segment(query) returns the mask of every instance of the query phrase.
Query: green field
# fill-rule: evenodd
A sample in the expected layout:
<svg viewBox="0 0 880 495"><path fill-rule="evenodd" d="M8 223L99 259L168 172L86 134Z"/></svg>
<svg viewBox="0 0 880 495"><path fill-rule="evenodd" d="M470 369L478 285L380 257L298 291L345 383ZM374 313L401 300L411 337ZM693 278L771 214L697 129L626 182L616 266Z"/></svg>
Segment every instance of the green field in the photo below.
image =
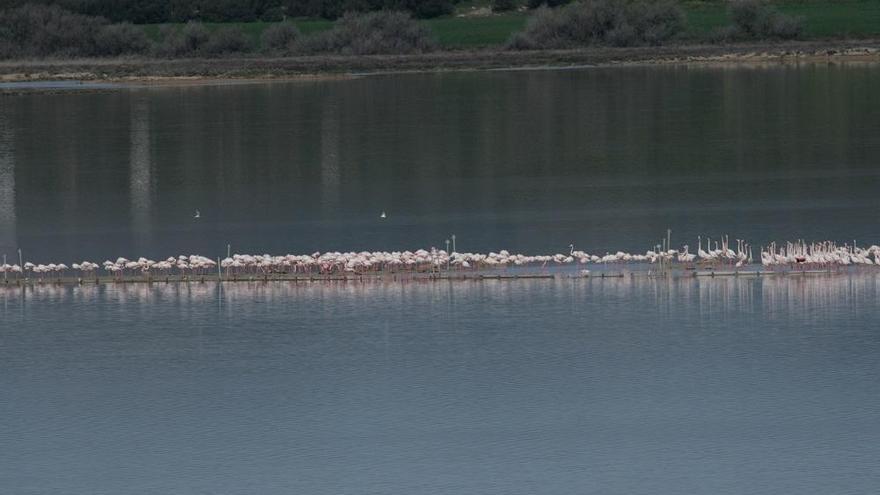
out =
<svg viewBox="0 0 880 495"><path fill-rule="evenodd" d="M458 48L489 46L502 44L515 32L522 30L526 24L527 15L522 13L510 13L485 17L457 18L441 18L422 21L431 28L441 45L445 47Z"/></svg>
<svg viewBox="0 0 880 495"><path fill-rule="evenodd" d="M806 38L866 38L880 35L880 0L783 0L773 2L781 12L802 18ZM717 1L709 1L699 2L685 2L684 7L688 19L687 35L690 39L704 37L713 30L728 23L725 4Z"/></svg>
<svg viewBox="0 0 880 495"><path fill-rule="evenodd" d="M833 38L864 38L880 36L880 0L783 0L772 2L783 12L800 17L803 21L805 37L810 39ZM452 49L487 47L501 45L514 33L524 28L528 15L519 11L485 16L445 17L421 21L432 30L441 46ZM695 41L704 39L715 29L728 23L725 3L719 0L703 1L694 0L682 3L687 17L687 28L684 37ZM262 32L271 23L255 22L254 23L206 24L211 30L222 26L237 26L257 42ZM294 19L293 21L304 34L330 29L333 22L321 19ZM459 9L470 10L489 4L483 0L469 0L459 5ZM159 25L148 25L143 27L151 38L157 39L159 35Z"/></svg>

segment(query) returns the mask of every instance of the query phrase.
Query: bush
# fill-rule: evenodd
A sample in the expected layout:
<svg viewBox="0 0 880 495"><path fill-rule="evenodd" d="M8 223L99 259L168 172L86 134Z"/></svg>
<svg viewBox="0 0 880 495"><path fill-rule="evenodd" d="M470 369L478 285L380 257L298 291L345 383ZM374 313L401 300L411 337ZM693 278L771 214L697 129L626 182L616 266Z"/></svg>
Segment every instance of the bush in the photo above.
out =
<svg viewBox="0 0 880 495"><path fill-rule="evenodd" d="M507 48L514 49L567 48L597 44L617 46L646 45L658 45L680 33L684 28L685 20L683 12L672 0L641 0L629 1L607 0L585 0L559 9L539 8L530 18L524 31L516 34L508 41Z"/></svg>
<svg viewBox="0 0 880 495"><path fill-rule="evenodd" d="M72 13L57 6L26 4L20 7L0 12L0 40L3 44L5 53L15 53L19 56L91 56L96 54L96 36L106 23L105 19Z"/></svg>
<svg viewBox="0 0 880 495"><path fill-rule="evenodd" d="M250 44L249 40L240 28L234 27L222 27L210 34L208 39L201 48L202 53L208 55L219 55L244 52L249 50Z"/></svg>
<svg viewBox="0 0 880 495"><path fill-rule="evenodd" d="M769 24L767 33L769 37L781 39L792 39L799 38L803 32L803 28L801 19L792 16L779 13L772 18Z"/></svg>
<svg viewBox="0 0 880 495"><path fill-rule="evenodd" d="M170 57L214 56L248 51L250 47L249 38L237 27L222 27L212 32L200 23L196 22L189 22L182 29L177 29L173 26L163 26L160 30L160 37L161 41L155 48L156 56Z"/></svg>
<svg viewBox="0 0 880 495"><path fill-rule="evenodd" d="M802 32L801 19L778 12L772 5L760 0L733 0L729 8L729 16L733 24L714 31L712 38L719 41L727 41L737 39L791 39L799 37Z"/></svg>
<svg viewBox="0 0 880 495"><path fill-rule="evenodd" d="M18 46L6 40L0 39L0 60L5 60L10 59L17 58L21 56L21 52Z"/></svg>
<svg viewBox="0 0 880 495"><path fill-rule="evenodd" d="M529 18L524 31L516 33L507 41L507 48L520 50L542 48L557 48L569 45L578 40L571 40L565 31L566 23L566 18L561 11L550 9L546 7L541 7Z"/></svg>
<svg viewBox="0 0 880 495"><path fill-rule="evenodd" d="M304 38L295 45L296 51L303 53L336 53L356 55L379 54L396 54L419 53L430 51L436 48L436 44L432 38L430 30L415 20L407 12L397 12L381 11L361 14L350 12L338 20L330 30Z"/></svg>
<svg viewBox="0 0 880 495"><path fill-rule="evenodd" d="M651 1L647 0L639 0L630 5L628 12L629 16L628 21L634 30L636 43L640 44L659 45L663 42L674 37L685 29L685 16L683 12L674 1L670 0Z"/></svg>
<svg viewBox="0 0 880 495"><path fill-rule="evenodd" d="M492 4L492 12L505 12L513 10L518 6L516 0L494 0Z"/></svg>
<svg viewBox="0 0 880 495"><path fill-rule="evenodd" d="M296 42L301 36L299 31L293 24L284 22L272 25L264 30L261 36L261 47L264 51L275 52L283 52L291 50Z"/></svg>
<svg viewBox="0 0 880 495"><path fill-rule="evenodd" d="M743 37L739 29L733 25L729 25L717 28L712 31L709 36L709 41L717 43L724 43L738 40Z"/></svg>
<svg viewBox="0 0 880 495"><path fill-rule="evenodd" d="M149 48L150 44L143 30L129 23L122 23L104 26L97 34L95 43L97 54L105 56L115 56L127 54L137 54L146 52Z"/></svg>
<svg viewBox="0 0 880 495"><path fill-rule="evenodd" d="M210 37L208 30L200 23L194 22L189 22L183 28L177 29L173 26L163 26L160 30L160 42L156 47L156 54L160 56L169 57L173 57L192 56L201 50L208 41Z"/></svg>

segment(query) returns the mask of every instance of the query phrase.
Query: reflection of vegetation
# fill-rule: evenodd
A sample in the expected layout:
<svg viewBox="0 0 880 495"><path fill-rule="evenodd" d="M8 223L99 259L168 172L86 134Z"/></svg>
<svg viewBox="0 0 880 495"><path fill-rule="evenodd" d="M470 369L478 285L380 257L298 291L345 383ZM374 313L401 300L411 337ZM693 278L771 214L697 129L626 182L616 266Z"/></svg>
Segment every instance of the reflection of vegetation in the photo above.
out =
<svg viewBox="0 0 880 495"><path fill-rule="evenodd" d="M336 207L371 212L380 204L408 205L419 215L449 205L462 214L532 204L569 211L587 204L602 208L625 201L617 184L630 184L639 197L662 205L671 198L693 206L708 203L726 213L726 200L768 208L795 199L810 204L829 204L836 191L847 190L854 204L877 205L873 192L878 182L871 168L877 133L872 111L880 107L880 72L868 66L806 65L797 68L627 67L581 71L457 73L410 76L405 84L394 78L366 78L345 82L198 87L145 93L152 128L169 130L150 135L155 220L179 218L181 204L204 204L203 191L217 191L225 205L246 205L242 212L226 211L244 226L259 211L298 211L285 200L312 212L331 195ZM122 92L96 98L50 97L8 98L6 116L29 124L16 143L16 195L20 225L40 223L45 204L52 211L89 210L85 216L58 215L58 231L99 232L103 221L113 221L113 212L94 203L93 191L127 191L130 179L122 168L114 173L95 173L94 164L125 162L133 112L145 112ZM680 177L703 178L717 187L708 194L696 187L650 186ZM794 209L793 230L800 229L813 210ZM654 239L656 224L632 234L637 240ZM70 115L97 115L103 115L71 127ZM357 246L358 239L333 238L332 243ZM814 179L845 170L838 180ZM318 232L315 249L329 241ZM589 230L577 222L571 222L572 231ZM546 196L528 197L525 187ZM405 179L406 188L388 186ZM864 171L866 180L852 178ZM723 178L737 181L733 188Z"/></svg>

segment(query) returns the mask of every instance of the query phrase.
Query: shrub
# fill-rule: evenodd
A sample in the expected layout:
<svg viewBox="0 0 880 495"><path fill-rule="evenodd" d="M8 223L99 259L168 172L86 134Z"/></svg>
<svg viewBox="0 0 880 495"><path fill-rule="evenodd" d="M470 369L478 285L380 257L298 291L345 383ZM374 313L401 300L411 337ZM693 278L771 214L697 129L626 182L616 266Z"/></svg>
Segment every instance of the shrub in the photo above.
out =
<svg viewBox="0 0 880 495"><path fill-rule="evenodd" d="M766 39L770 38L783 39L792 39L800 36L802 29L801 20L797 18L779 12L771 5L761 0L735 0L730 3L729 14L733 24L715 31L713 38L720 41L736 39Z"/></svg>
<svg viewBox="0 0 880 495"><path fill-rule="evenodd" d="M516 0L494 0L492 4L492 12L505 12L510 11L515 9L517 5Z"/></svg>
<svg viewBox="0 0 880 495"><path fill-rule="evenodd" d="M189 22L180 29L176 29L175 26L163 26L160 30L160 42L155 49L158 56L172 57L192 56L202 49L209 39L210 35L208 31L202 24L195 22Z"/></svg>
<svg viewBox="0 0 880 495"><path fill-rule="evenodd" d="M803 32L803 28L801 19L789 15L778 13L772 17L768 26L769 29L767 33L769 37L783 39L792 39L799 38Z"/></svg>
<svg viewBox="0 0 880 495"><path fill-rule="evenodd" d="M734 25L727 25L714 29L709 36L709 40L716 43L724 43L734 41L743 37L739 29Z"/></svg>
<svg viewBox="0 0 880 495"><path fill-rule="evenodd" d="M0 39L0 60L4 60L16 58L21 55L19 47L8 41Z"/></svg>
<svg viewBox="0 0 880 495"><path fill-rule="evenodd" d="M223 27L210 34L208 39L201 48L202 53L208 55L220 55L232 53L240 53L248 50L250 44L248 39L241 29L234 27Z"/></svg>
<svg viewBox="0 0 880 495"><path fill-rule="evenodd" d="M97 34L95 43L96 47L96 51L98 55L115 56L126 54L137 54L146 52L149 48L150 44L143 30L129 23L123 23L103 26Z"/></svg>
<svg viewBox="0 0 880 495"><path fill-rule="evenodd" d="M516 34L509 40L507 46L512 49L565 48L595 44L622 46L651 44L658 45L683 31L685 20L683 12L672 0L641 0L629 1L607 0L585 0L559 9L539 8L530 18L524 31Z"/></svg>
<svg viewBox="0 0 880 495"><path fill-rule="evenodd" d="M757 36L761 26L765 21L770 9L759 1L744 0L731 2L728 9L729 16L735 28L737 28L742 35L750 36L754 35Z"/></svg>
<svg viewBox="0 0 880 495"><path fill-rule="evenodd" d="M295 43L300 37L300 32L293 24L284 22L272 25L265 29L261 36L261 47L264 51L277 52L282 52L287 51L293 48Z"/></svg>
<svg viewBox="0 0 880 495"><path fill-rule="evenodd" d="M336 53L357 55L378 54L399 54L427 52L437 48L429 29L416 21L407 12L397 12L382 11L360 14L350 12L338 20L330 30L304 38L296 44L296 51L304 53Z"/></svg>
<svg viewBox="0 0 880 495"><path fill-rule="evenodd" d="M658 45L683 31L685 27L685 17L683 12L673 0L661 0L657 1L639 0L630 5L628 11L628 21L635 32L635 39L637 43L645 43L651 45Z"/></svg>
<svg viewBox="0 0 880 495"><path fill-rule="evenodd" d="M154 48L157 56L169 57L214 56L247 51L250 47L249 39L239 28L231 27L222 27L212 32L200 23L196 22L189 22L182 29L177 29L173 26L163 26L160 31L161 42Z"/></svg>
<svg viewBox="0 0 880 495"><path fill-rule="evenodd" d="M260 16L260 21L265 22L279 22L284 20L284 12L279 6L269 8L263 12Z"/></svg>
<svg viewBox="0 0 880 495"><path fill-rule="evenodd" d="M57 6L26 4L20 7L0 12L0 40L7 46L6 53L14 52L21 56L46 56L51 55L74 56L90 56L96 53L96 35L106 23L105 19L72 13Z"/></svg>
<svg viewBox="0 0 880 495"><path fill-rule="evenodd" d="M567 46L576 40L571 40L566 31L566 18L560 10L553 10L546 7L541 7L529 18L525 30L514 34L507 44L508 48L520 50L542 48L557 48Z"/></svg>

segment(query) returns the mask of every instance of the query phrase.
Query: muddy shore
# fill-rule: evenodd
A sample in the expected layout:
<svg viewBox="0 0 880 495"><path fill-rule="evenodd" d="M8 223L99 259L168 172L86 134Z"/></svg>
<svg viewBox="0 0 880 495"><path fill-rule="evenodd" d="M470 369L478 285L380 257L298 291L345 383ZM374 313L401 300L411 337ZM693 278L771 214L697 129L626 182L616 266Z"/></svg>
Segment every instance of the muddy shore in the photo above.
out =
<svg viewBox="0 0 880 495"><path fill-rule="evenodd" d="M198 84L206 81L317 78L340 78L375 73L452 71L650 64L727 64L880 62L880 40L837 40L715 45L683 45L656 47L616 48L600 47L572 50L510 51L493 49L466 51L450 51L413 55L346 56L338 55L272 58L257 56L231 58L167 59L141 58L45 60L13 60L0 62L0 83L14 83L44 81L124 82L144 84Z"/></svg>

